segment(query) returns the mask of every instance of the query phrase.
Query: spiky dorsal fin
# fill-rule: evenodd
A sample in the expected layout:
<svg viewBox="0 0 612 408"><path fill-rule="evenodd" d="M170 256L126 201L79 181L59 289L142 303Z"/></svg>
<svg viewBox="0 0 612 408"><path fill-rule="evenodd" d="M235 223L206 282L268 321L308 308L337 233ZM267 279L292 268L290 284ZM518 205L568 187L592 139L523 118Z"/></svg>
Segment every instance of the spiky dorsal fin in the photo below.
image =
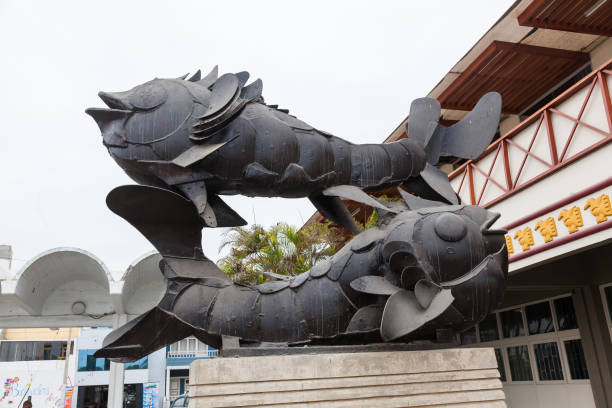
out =
<svg viewBox="0 0 612 408"><path fill-rule="evenodd" d="M233 74L225 74L215 81L212 87L212 94L209 101L208 111L199 118L201 120L219 115L225 111L237 97L237 93L240 88L240 80Z"/></svg>
<svg viewBox="0 0 612 408"><path fill-rule="evenodd" d="M201 78L201 70L198 69L195 74L191 76L191 77L187 80L191 82L196 82L200 80Z"/></svg>
<svg viewBox="0 0 612 408"><path fill-rule="evenodd" d="M245 85L248 80L250 76L250 74L246 71L242 71L235 74L239 81L239 84L241 88Z"/></svg>
<svg viewBox="0 0 612 408"><path fill-rule="evenodd" d="M209 87L217 80L218 76L218 65L216 65L205 77L197 81L198 84L203 86L207 88Z"/></svg>
<svg viewBox="0 0 612 408"><path fill-rule="evenodd" d="M262 97L263 83L261 79L257 79L246 87L242 88L241 93L241 98L251 101L256 100Z"/></svg>

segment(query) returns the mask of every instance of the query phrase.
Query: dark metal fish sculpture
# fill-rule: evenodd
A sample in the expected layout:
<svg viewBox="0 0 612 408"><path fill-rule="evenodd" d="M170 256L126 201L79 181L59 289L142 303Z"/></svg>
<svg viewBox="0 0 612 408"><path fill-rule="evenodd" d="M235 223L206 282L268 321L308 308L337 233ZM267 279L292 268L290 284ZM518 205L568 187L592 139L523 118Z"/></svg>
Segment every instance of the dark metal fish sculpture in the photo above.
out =
<svg viewBox="0 0 612 408"><path fill-rule="evenodd" d="M262 96L262 83L259 79L245 87L249 76L247 72L217 76L217 67L203 79L198 71L192 78L155 79L125 92L99 92L100 97L110 109L92 108L85 111L95 119L101 130L104 144L114 159L132 179L141 184L170 189L193 201L207 227L223 227L245 225L245 220L223 202L219 195L241 194L251 196L307 197L325 217L357 233L357 228L349 212L335 193L347 191L329 188L351 185L352 196L366 197L364 192L405 184L420 195L454 204L459 202L445 175L434 166L442 155L474 159L483 152L496 132L500 115L501 99L498 93L486 94L467 117L449 128L439 125L440 105L435 99L423 98L412 102L407 130L408 138L393 143L356 145L310 126L276 105L266 105Z"/></svg>
<svg viewBox="0 0 612 408"><path fill-rule="evenodd" d="M369 197L361 202L375 201L380 215L377 226L360 233L331 258L315 265L311 270L286 281L274 281L251 287L233 283L201 250L201 232L205 224L195 206L183 196L165 189L147 186L121 186L110 192L107 198L108 207L139 230L163 256L159 265L167 284L167 291L157 306L109 334L95 356L123 362L136 360L154 351L191 335L216 348L222 347L222 336L236 336L242 345L270 342L293 344L347 344L435 339L440 330L455 334L472 326L501 304L507 276L507 253L503 231L490 229L499 215L477 206L444 204L415 197L399 189L404 201L384 203Z"/></svg>

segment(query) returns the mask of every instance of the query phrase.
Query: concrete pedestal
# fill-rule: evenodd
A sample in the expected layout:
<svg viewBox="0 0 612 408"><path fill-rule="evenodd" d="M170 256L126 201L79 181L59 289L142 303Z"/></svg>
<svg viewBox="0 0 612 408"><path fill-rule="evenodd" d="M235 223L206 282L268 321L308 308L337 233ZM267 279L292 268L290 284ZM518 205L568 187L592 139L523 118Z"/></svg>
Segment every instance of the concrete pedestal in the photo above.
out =
<svg viewBox="0 0 612 408"><path fill-rule="evenodd" d="M461 408L506 407L494 353L492 348L464 348L437 350L289 355L250 357L231 357L194 361L190 367L190 408L217 407L326 407L417 407L440 406Z"/></svg>

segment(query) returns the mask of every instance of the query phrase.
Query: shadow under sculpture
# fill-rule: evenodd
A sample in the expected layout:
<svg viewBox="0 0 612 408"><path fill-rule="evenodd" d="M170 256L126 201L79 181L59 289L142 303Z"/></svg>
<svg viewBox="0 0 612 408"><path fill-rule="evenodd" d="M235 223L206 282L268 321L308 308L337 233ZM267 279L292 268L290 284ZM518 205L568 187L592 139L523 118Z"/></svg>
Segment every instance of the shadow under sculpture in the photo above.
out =
<svg viewBox="0 0 612 408"><path fill-rule="evenodd" d="M411 138L382 145L354 145L315 129L280 110L263 104L260 81L243 88L248 73L227 74L217 79L215 70L205 78L156 80L124 93L100 94L111 109L89 109L102 130L105 146L123 169L142 185L121 186L108 193L107 206L139 230L163 256L159 265L168 287L159 305L109 334L95 356L122 362L133 361L190 335L220 349L222 336L236 336L242 345L269 342L288 344L350 344L434 340L441 332L452 333L463 331L481 320L501 302L507 278L507 254L503 230L490 229L499 215L477 206L460 205L446 178L433 166L442 154L476 158L490 142L499 121L499 94L487 94L466 119L447 129L438 124L440 104L427 97L413 102L407 131ZM375 207L380 215L376 227L358 233L334 256L291 280L270 282L250 287L236 284L201 252L202 227L237 225L244 223L216 194L237 194L294 197L308 196L324 216L352 230L357 228L340 198L346 198ZM406 185L422 197L417 197L398 189L403 201L383 203L363 191L400 184ZM295 156L267 151L271 147L298 150ZM182 87L188 89L189 102L175 96ZM178 112L191 103L182 122ZM189 123L198 109L212 114L198 112L196 124ZM269 174L275 164L281 168ZM194 82L204 89L190 87Z"/></svg>

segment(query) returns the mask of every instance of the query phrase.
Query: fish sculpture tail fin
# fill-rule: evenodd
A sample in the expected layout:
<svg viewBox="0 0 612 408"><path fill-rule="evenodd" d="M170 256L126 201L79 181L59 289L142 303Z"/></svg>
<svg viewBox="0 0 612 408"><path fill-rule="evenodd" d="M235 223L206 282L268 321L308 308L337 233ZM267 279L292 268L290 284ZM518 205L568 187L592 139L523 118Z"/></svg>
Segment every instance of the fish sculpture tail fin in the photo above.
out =
<svg viewBox="0 0 612 408"><path fill-rule="evenodd" d="M483 96L468 115L448 128L439 124L441 109L439 102L431 98L421 98L414 101L411 106L409 119L406 127L407 137L421 143L425 150L428 164L418 177L408 180L405 184L409 189L424 198L455 204L459 203L458 197L450 185L446 174L434 166L439 163L440 157L449 156L467 159L476 159L482 154L492 141L498 129L501 111L501 95L496 92L490 92Z"/></svg>
<svg viewBox="0 0 612 408"><path fill-rule="evenodd" d="M498 128L501 111L501 95L496 92L489 92L482 97L468 115L458 122L449 127L439 124L441 109L439 102L432 98L419 98L412 102L408 122L406 126L406 131L409 138L419 141L424 147L427 154L427 161L432 165L437 165L441 156L450 156L468 159L477 159L490 144Z"/></svg>
<svg viewBox="0 0 612 408"><path fill-rule="evenodd" d="M113 331L104 339L103 347L95 353L96 358L104 357L116 362L128 362L137 360L167 345L189 336L194 335L208 344L218 347L220 343L219 336L211 335L196 327L193 322L180 318L172 311L179 294L195 282L200 282L212 292L232 284L231 280L211 261L204 256L201 247L201 231L204 224L193 204L182 196L166 189L140 185L124 185L116 188L109 193L106 200L109 208L139 230L159 252L164 257L160 262L160 269L166 280L167 290L158 305Z"/></svg>

